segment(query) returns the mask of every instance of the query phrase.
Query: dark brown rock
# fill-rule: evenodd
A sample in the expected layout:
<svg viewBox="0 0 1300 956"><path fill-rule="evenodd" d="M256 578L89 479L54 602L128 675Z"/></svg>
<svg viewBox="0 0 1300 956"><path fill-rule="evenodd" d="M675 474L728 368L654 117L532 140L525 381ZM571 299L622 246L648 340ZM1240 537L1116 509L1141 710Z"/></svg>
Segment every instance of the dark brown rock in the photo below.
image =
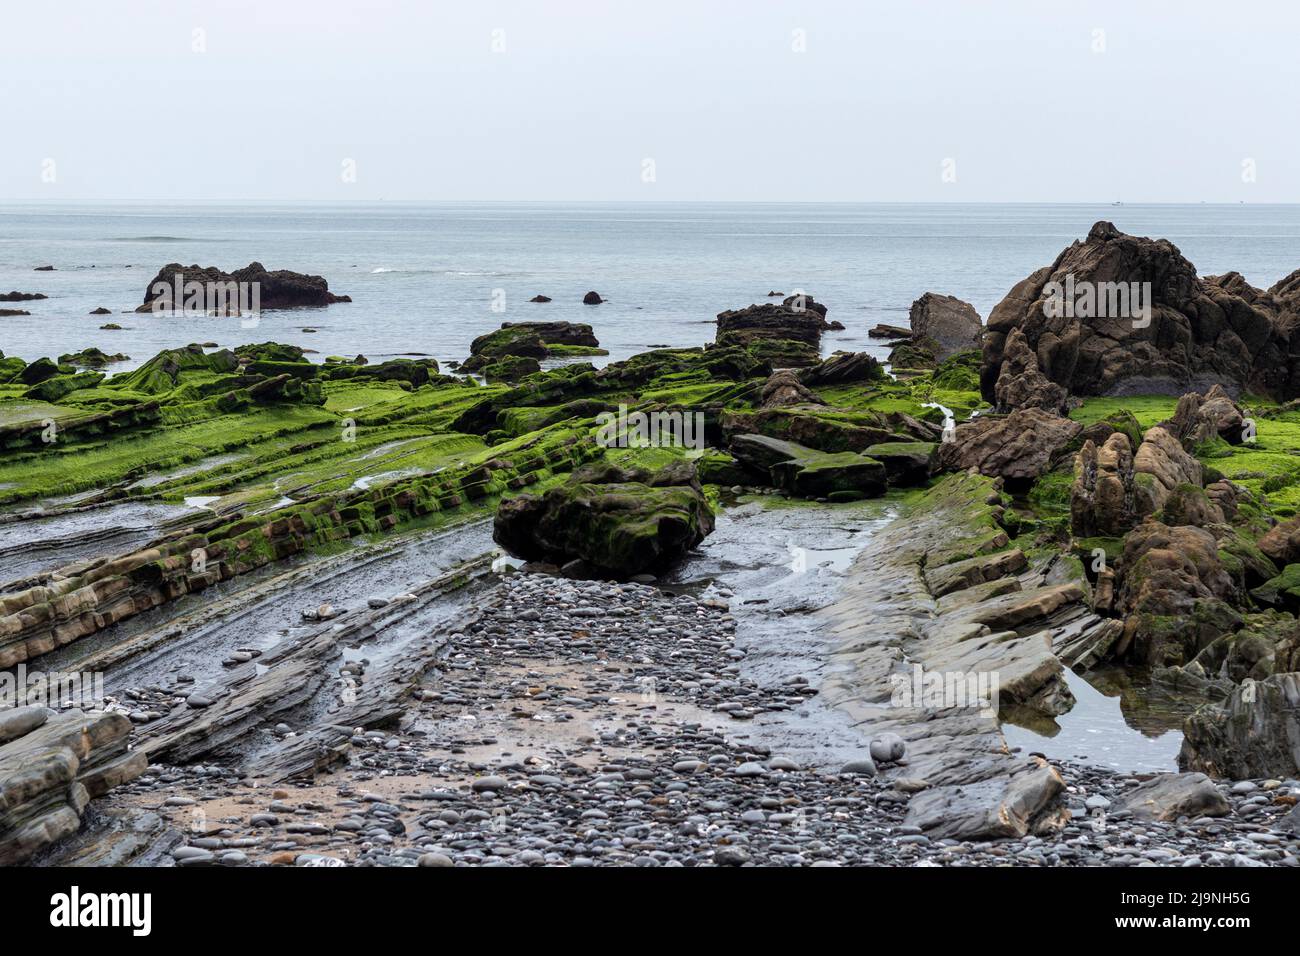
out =
<svg viewBox="0 0 1300 956"><path fill-rule="evenodd" d="M979 315L972 305L952 296L927 292L912 304L909 315L912 333L915 338L933 343L932 351L936 360L941 362L957 352L979 349L984 328Z"/></svg>
<svg viewBox="0 0 1300 956"><path fill-rule="evenodd" d="M948 469L963 470L973 468L986 476L1013 479L1033 479L1047 471L1056 455L1070 443L1083 427L1077 423L1036 408L1024 408L1004 417L984 416L956 427L953 441L943 443L940 452L941 463Z"/></svg>
<svg viewBox="0 0 1300 956"><path fill-rule="evenodd" d="M1097 222L1084 242L1075 242L1048 265L1019 282L990 314L984 344L981 382L985 400L1003 405L997 394L1012 330L1022 331L1043 375L1072 395L1179 394L1220 384L1286 399L1300 391L1290 345L1300 282L1284 280L1267 293L1253 289L1236 275L1201 279L1172 242L1123 235L1109 222ZM1091 289L1094 303L1079 299L1074 316L1056 307L1071 286L1078 298ZM1150 289L1144 303L1129 299L1127 312L1119 294Z"/></svg>
<svg viewBox="0 0 1300 956"><path fill-rule="evenodd" d="M174 291L165 295L155 295L155 286L161 283L173 288L178 273L182 278L182 283L257 283L260 296L260 308L266 310L325 305L351 301L350 297L337 295L329 290L327 281L322 276L302 274L286 270L268 271L260 262L255 262L228 274L216 267L184 266L179 263L166 264L147 286L142 305L136 308L137 313L154 311L156 302L169 311L181 308L184 303L175 301Z"/></svg>

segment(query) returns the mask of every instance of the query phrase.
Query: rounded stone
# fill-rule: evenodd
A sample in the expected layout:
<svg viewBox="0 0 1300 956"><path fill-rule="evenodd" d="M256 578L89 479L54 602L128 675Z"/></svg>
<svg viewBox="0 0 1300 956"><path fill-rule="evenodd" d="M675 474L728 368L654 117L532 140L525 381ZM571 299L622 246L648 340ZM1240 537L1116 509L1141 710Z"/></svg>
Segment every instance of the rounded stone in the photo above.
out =
<svg viewBox="0 0 1300 956"><path fill-rule="evenodd" d="M906 750L905 742L897 733L885 732L874 736L871 740L869 747L872 758L877 762L884 763L896 762L902 759Z"/></svg>

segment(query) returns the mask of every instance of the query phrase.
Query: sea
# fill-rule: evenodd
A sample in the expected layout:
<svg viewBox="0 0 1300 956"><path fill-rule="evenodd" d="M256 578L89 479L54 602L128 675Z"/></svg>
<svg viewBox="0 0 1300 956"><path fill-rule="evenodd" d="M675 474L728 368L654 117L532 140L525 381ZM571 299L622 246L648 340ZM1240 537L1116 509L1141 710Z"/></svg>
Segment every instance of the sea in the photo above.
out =
<svg viewBox="0 0 1300 956"><path fill-rule="evenodd" d="M822 349L887 353L883 343L866 334L877 322L906 325L910 303L929 290L969 300L984 318L1013 285L1105 219L1131 234L1168 238L1206 275L1236 270L1263 288L1300 267L1300 205L1167 205L659 203L336 203L156 205L52 202L0 204L0 291L43 292L48 299L0 306L30 310L31 316L0 318L0 351L29 360L93 347L131 357L112 370L128 370L165 348L205 341L224 347L274 340L304 347L312 359L363 354L372 361L401 356L431 356L443 362L466 358L472 339L509 321L556 320L590 323L612 362L654 347L700 346L712 340L717 312L769 300L768 292L809 293L846 329L826 335ZM321 308L263 312L254 326L246 317L134 313L158 269L170 262L233 270L251 263L325 276L331 290L354 300ZM605 298L601 305L582 304L589 289ZM552 298L548 304L528 301L538 293ZM114 315L89 315L99 307Z"/></svg>

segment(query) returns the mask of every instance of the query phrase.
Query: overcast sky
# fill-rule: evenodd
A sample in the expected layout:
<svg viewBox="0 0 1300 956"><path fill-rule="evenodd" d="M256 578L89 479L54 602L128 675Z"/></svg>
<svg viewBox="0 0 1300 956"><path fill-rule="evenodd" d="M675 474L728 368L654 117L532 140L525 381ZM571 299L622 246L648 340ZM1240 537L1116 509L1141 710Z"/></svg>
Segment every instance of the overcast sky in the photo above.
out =
<svg viewBox="0 0 1300 956"><path fill-rule="evenodd" d="M144 200L589 200L1294 202L1299 192L1300 4L1285 2L1047 2L687 0L534 0L530 2L358 0L48 0L4 4L0 72L0 199Z"/></svg>

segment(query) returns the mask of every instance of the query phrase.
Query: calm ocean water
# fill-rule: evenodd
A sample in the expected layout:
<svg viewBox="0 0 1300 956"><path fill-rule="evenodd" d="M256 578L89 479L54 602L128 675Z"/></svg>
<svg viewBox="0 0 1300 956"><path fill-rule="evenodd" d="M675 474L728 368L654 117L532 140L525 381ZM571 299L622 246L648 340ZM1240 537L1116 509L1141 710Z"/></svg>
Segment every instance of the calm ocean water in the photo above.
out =
<svg viewBox="0 0 1300 956"><path fill-rule="evenodd" d="M928 290L970 300L984 317L1013 284L1105 218L1132 234L1168 237L1207 275L1234 269L1264 287L1300 266L1300 206L812 204L328 204L171 206L49 203L0 205L0 291L44 292L49 300L17 305L33 315L0 320L0 351L30 359L94 346L133 357L127 369L166 347L210 340L224 346L269 339L301 345L324 355L363 353L372 358L420 352L444 360L465 358L472 338L507 321L558 319L591 323L612 361L655 346L691 346L711 341L716 312L765 300L767 291L803 289L824 303L847 330L826 336L823 348L884 352L865 335L877 321L905 324L909 303ZM263 313L257 329L242 328L238 318L135 315L89 316L99 306L126 313L142 301L146 285L161 266L172 261L234 269L255 260L267 266L324 275L333 291L352 295L354 302L321 309ZM607 298L605 305L583 306L580 297L591 288ZM505 312L491 310L498 290L504 290ZM548 305L527 302L537 292L554 298ZM124 331L99 331L107 320L124 326ZM58 271L33 272L48 263Z"/></svg>

